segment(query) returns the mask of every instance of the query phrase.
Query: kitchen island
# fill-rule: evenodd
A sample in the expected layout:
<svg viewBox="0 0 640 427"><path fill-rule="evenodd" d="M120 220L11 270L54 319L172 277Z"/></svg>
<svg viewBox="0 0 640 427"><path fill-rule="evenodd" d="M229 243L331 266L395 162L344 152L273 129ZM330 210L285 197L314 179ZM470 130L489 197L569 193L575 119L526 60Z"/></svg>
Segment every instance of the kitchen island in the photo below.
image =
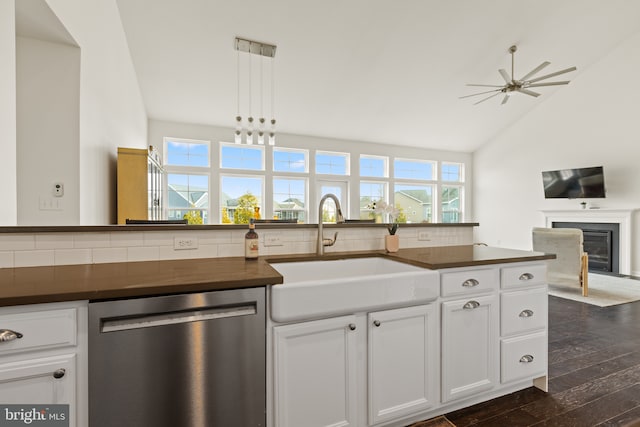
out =
<svg viewBox="0 0 640 427"><path fill-rule="evenodd" d="M349 406L343 412L343 425L362 426L400 426L466 406L533 385L546 388L546 345L546 287L544 279L545 261L554 255L472 245L403 249L395 254L373 251L335 253L323 256L322 260L361 257L382 257L438 271L438 298L426 304L408 307L391 307L373 312L356 312L325 319L311 319L300 322L276 323L271 320L267 301L267 426L290 426L274 412L274 405L279 402L281 411L297 406L287 404L287 393L295 390L295 384L283 383L273 374L275 347L292 343L285 339L278 343L274 341L274 330L286 331L301 326L317 333L315 322L332 322L332 327L350 347L343 360L354 362L355 374L342 386ZM51 402L70 402L74 426L86 425L88 377L87 308L90 301L121 299L258 287L286 286L286 281L269 262L319 259L314 254L264 256L256 261L247 261L239 257L0 269L0 328L19 329L21 325L29 325L27 338L1 343L0 367L12 374L0 394L10 395L17 386L45 364L52 372L38 387L52 390ZM424 343L424 358L413 357L410 364L403 357L402 348L418 348ZM419 378L423 383L405 384L401 389L392 385L399 373L401 378ZM415 402L415 393L426 393L416 406L397 401L398 396ZM384 335L387 323L397 325L401 334ZM391 339L397 346L379 345L381 339ZM322 407L322 413L330 413L336 408ZM509 362L515 353L518 359L512 367ZM370 321L381 322L382 327L370 326ZM327 359L313 358L314 362L332 362ZM332 383L329 393L340 390ZM472 285L459 290L460 282ZM472 310L461 308L471 301ZM534 346L522 353L522 345ZM368 366L378 366L377 370L368 372ZM311 389L307 382L297 386ZM529 301L540 305L528 307Z"/></svg>

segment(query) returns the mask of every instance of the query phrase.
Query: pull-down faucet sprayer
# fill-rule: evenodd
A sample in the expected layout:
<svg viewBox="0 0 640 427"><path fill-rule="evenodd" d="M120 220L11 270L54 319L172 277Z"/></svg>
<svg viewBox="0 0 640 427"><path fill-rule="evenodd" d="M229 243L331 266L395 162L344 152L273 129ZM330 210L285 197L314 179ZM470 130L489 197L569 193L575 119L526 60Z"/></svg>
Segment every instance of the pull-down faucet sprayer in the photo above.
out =
<svg viewBox="0 0 640 427"><path fill-rule="evenodd" d="M338 232L335 232L333 239L329 238L324 239L323 232L323 222L322 220L323 206L326 200L330 198L334 201L336 208L336 223L344 223L345 221L341 209L340 203L338 198L333 194L328 193L322 197L319 203L318 216L318 226L317 249L317 255L323 255L324 251L324 246L330 246L334 245L337 239Z"/></svg>

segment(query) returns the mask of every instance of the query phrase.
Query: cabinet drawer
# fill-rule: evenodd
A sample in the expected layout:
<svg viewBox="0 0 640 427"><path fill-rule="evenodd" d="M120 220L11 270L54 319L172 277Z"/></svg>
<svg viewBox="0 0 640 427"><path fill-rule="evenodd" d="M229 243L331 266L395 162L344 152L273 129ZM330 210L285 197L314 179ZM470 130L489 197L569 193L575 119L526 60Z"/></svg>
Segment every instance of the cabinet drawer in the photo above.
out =
<svg viewBox="0 0 640 427"><path fill-rule="evenodd" d="M498 273L497 269L475 269L471 270L459 271L441 274L441 292L443 297L470 294L491 291L498 288Z"/></svg>
<svg viewBox="0 0 640 427"><path fill-rule="evenodd" d="M10 354L25 351L39 350L76 345L76 330L77 326L76 309L62 309L0 315L0 330L8 330L20 334L21 338L0 342L0 355Z"/></svg>
<svg viewBox="0 0 640 427"><path fill-rule="evenodd" d="M521 291L507 292L502 293L501 298L501 336L519 334L527 332L532 332L538 329L544 329L548 320L548 300L547 289L546 286L533 289Z"/></svg>
<svg viewBox="0 0 640 427"><path fill-rule="evenodd" d="M547 365L547 335L545 331L533 334L505 339L501 340L501 381L502 383L534 377L545 374Z"/></svg>
<svg viewBox="0 0 640 427"><path fill-rule="evenodd" d="M534 285L546 284L546 264L533 264L531 265L521 265L509 267L503 267L501 270L501 282L503 288L510 288Z"/></svg>

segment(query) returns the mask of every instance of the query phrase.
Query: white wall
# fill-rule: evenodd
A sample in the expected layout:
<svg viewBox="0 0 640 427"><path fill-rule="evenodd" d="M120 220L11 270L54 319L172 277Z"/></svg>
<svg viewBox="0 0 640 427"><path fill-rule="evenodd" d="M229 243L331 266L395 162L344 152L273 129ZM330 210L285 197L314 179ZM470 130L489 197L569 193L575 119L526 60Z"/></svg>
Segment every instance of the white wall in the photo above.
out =
<svg viewBox="0 0 640 427"><path fill-rule="evenodd" d="M598 62L574 75L570 84L548 97L533 111L504 131L486 146L474 153L474 185L475 215L481 226L476 229L476 240L493 245L522 249L531 249L531 227L544 225L544 215L539 211L549 209L580 209L579 200L544 199L541 171L577 167L604 165L607 198L603 199L590 199L588 203L604 208L640 208L640 116L637 109L640 96L640 34L636 34ZM631 274L640 275L640 217L637 212L633 217Z"/></svg>
<svg viewBox="0 0 640 427"><path fill-rule="evenodd" d="M15 26L15 5L14 0L0 0L0 154L0 180L3 189L2 200L0 204L0 225L15 225L17 218L17 191L16 184L17 180L16 153L16 91L15 87L16 81Z"/></svg>
<svg viewBox="0 0 640 427"><path fill-rule="evenodd" d="M81 48L80 113L79 187L80 201L80 225L116 224L116 158L118 146L146 148L147 117L115 0L46 0L50 7Z"/></svg>
<svg viewBox="0 0 640 427"><path fill-rule="evenodd" d="M70 225L79 224L79 106L80 48L73 46L17 36L17 153L18 225ZM53 197L53 183L62 183L64 188L63 197Z"/></svg>
<svg viewBox="0 0 640 427"><path fill-rule="evenodd" d="M352 153L351 166L351 177L346 178L350 189L349 211L348 218L359 218L358 184L359 180L358 161L360 154L403 157L409 159L421 159L464 163L466 168L465 173L465 212L473 212L473 200L471 196L472 172L472 154L466 153L396 146L365 142L315 137L303 135L278 134L276 140L276 146L281 147L323 150ZM213 158L213 165L219 165L219 142L232 142L233 129L229 128L149 120L149 138L148 143L158 148L162 153L163 137L183 138L201 140L206 140L212 142ZM313 171L313 161L310 165L309 205L313 207L309 213L309 222L317 223L317 204L319 200L313 187L313 182L315 175ZM214 201L219 199L218 179L211 180L210 199ZM212 212L212 223L219 223L219 212ZM475 219L466 217L464 222L471 222ZM266 212L270 211L268 201L266 205ZM267 158L267 170L271 167ZM375 181L375 177L370 180Z"/></svg>

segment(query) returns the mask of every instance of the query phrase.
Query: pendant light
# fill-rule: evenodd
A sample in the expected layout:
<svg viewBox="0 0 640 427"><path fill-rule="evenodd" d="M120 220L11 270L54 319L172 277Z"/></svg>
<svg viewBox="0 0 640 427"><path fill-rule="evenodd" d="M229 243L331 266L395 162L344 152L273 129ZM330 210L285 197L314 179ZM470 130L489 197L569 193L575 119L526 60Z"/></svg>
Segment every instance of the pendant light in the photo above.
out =
<svg viewBox="0 0 640 427"><path fill-rule="evenodd" d="M252 145L256 141L255 137L257 134L257 142L260 146L265 144L265 139L268 138L268 145L275 145L274 91L274 61L276 46L259 42L249 40L236 37L235 42L235 48L237 52L237 109L235 121L234 143L240 144L244 141L247 145ZM248 113L246 121L246 129L242 119L241 108L241 68L240 53L248 53ZM259 55L260 59L260 71L259 75L260 87L260 118L254 119L252 112L253 93L252 90L253 76L252 55ZM264 62L265 58L271 58L271 84L270 97L271 113L270 128L267 133L267 121L264 115Z"/></svg>

